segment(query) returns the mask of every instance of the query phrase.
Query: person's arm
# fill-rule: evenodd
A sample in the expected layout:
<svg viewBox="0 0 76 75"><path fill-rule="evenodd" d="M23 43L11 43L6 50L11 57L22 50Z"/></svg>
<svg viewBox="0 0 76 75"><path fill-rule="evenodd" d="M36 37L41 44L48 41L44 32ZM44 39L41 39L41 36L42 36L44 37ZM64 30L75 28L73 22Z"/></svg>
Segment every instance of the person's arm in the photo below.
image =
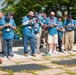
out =
<svg viewBox="0 0 76 75"><path fill-rule="evenodd" d="M8 27L8 24L7 23L5 24L1 26L0 25L0 30L1 30L6 27Z"/></svg>
<svg viewBox="0 0 76 75"><path fill-rule="evenodd" d="M52 26L57 27L58 27L57 20L57 18L54 18L54 25Z"/></svg>
<svg viewBox="0 0 76 75"><path fill-rule="evenodd" d="M12 24L9 23L8 26L14 30L16 30L16 25L14 20L12 18Z"/></svg>
<svg viewBox="0 0 76 75"><path fill-rule="evenodd" d="M9 25L11 26L8 26L14 30L16 30L16 26Z"/></svg>
<svg viewBox="0 0 76 75"><path fill-rule="evenodd" d="M27 21L22 24L24 26L30 23L28 22L30 21Z"/></svg>
<svg viewBox="0 0 76 75"><path fill-rule="evenodd" d="M24 17L22 20L22 25L25 26L32 22L34 21L32 19L30 20L29 21L27 17Z"/></svg>

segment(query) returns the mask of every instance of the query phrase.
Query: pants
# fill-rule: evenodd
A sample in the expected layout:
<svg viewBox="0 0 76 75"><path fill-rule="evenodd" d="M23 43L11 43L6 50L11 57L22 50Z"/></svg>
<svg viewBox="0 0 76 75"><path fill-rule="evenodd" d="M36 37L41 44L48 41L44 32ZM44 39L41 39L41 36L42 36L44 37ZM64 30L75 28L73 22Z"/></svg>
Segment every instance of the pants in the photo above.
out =
<svg viewBox="0 0 76 75"><path fill-rule="evenodd" d="M35 39L36 45L36 52L37 52L41 51L39 50L40 44L40 34L39 33L35 35Z"/></svg>
<svg viewBox="0 0 76 75"><path fill-rule="evenodd" d="M12 54L12 49L13 43L13 39L3 39L3 46L4 54L7 56L11 56Z"/></svg>
<svg viewBox="0 0 76 75"><path fill-rule="evenodd" d="M24 54L27 54L28 52L28 41L30 41L31 49L32 50L31 54L34 54L35 52L35 37L30 37L26 35L23 35L23 39L24 49Z"/></svg>
<svg viewBox="0 0 76 75"><path fill-rule="evenodd" d="M62 45L62 41L63 33L58 33L58 41L59 51L62 51L62 47L61 49Z"/></svg>
<svg viewBox="0 0 76 75"><path fill-rule="evenodd" d="M74 31L65 31L65 49L68 50L68 48L71 52L74 42Z"/></svg>

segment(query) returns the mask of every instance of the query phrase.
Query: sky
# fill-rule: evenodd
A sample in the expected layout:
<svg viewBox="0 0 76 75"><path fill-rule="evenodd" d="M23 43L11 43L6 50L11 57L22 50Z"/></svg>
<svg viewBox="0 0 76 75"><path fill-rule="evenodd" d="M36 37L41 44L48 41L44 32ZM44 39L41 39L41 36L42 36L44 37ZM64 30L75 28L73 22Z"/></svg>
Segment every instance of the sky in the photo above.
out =
<svg viewBox="0 0 76 75"><path fill-rule="evenodd" d="M0 10L2 8L1 4L2 4L4 0L0 0Z"/></svg>

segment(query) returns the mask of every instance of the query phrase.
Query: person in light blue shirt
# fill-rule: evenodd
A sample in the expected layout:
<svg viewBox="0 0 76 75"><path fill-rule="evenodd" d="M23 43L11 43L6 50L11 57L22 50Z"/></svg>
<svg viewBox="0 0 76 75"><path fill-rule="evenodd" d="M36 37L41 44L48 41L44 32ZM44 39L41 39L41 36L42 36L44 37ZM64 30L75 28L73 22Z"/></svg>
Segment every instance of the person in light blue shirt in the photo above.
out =
<svg viewBox="0 0 76 75"><path fill-rule="evenodd" d="M63 31L64 31L63 27L62 20L60 16L56 17L58 18L57 25L58 23L58 29L57 27L58 33L58 43L59 51L62 52L62 43Z"/></svg>
<svg viewBox="0 0 76 75"><path fill-rule="evenodd" d="M43 22L42 33L41 38L42 36L43 45L44 43L43 47L46 47L46 42L47 34L47 30L44 28L46 19L47 17L45 13L44 12L43 18Z"/></svg>
<svg viewBox="0 0 76 75"><path fill-rule="evenodd" d="M34 13L31 11L30 10L27 16L23 17L22 22L22 33L23 37L24 49L24 56L28 56L28 41L30 41L31 48L32 52L31 50L31 55L35 57L36 56L35 51L35 33L36 33L39 31L38 26L39 26L37 22L35 21L34 17Z"/></svg>
<svg viewBox="0 0 76 75"><path fill-rule="evenodd" d="M45 27L48 28L48 41L49 53L50 54L52 55L52 53L57 54L59 53L56 51L56 46L58 42L58 37L57 26L59 26L55 23L57 23L57 17L56 19L55 14L52 10L52 12L50 12L50 16L47 18L45 23L46 23ZM53 44L54 42L54 46Z"/></svg>
<svg viewBox="0 0 76 75"><path fill-rule="evenodd" d="M16 29L16 25L13 19L10 18L10 14L6 14L5 19L4 17L3 24L1 26L0 24L0 28L2 32L3 45L3 49L4 51L5 57L10 58L13 56L12 51L13 42L14 34L14 30Z"/></svg>
<svg viewBox="0 0 76 75"><path fill-rule="evenodd" d="M40 49L41 45L40 47L40 41L42 30L43 20L43 16L42 18L43 14L43 11L40 11L39 14L36 12L34 12L35 17L36 21L39 25L39 31L36 35L35 33L36 46L36 54L40 54Z"/></svg>
<svg viewBox="0 0 76 75"><path fill-rule="evenodd" d="M75 26L75 22L72 18L72 15L69 14L67 19L64 20L64 25L63 25L65 29L65 51L66 49L65 53L66 52L72 53L72 49L74 42L74 32Z"/></svg>

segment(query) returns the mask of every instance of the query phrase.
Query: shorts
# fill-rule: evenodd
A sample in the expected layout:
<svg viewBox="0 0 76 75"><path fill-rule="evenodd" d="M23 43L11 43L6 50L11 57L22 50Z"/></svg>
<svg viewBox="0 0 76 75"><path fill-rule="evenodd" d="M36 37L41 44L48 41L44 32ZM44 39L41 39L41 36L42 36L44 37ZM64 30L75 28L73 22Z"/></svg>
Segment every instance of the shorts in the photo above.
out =
<svg viewBox="0 0 76 75"><path fill-rule="evenodd" d="M47 40L48 44L55 43L53 44L58 44L58 34L54 34L56 35L48 35L48 42Z"/></svg>

